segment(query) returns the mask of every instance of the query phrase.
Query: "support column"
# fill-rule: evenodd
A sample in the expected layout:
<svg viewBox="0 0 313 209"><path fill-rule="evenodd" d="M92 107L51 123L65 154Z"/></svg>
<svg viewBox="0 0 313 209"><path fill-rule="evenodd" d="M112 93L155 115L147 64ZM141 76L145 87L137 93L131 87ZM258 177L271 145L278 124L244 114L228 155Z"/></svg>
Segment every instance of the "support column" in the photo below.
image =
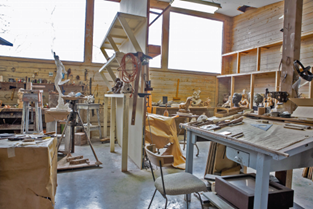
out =
<svg viewBox="0 0 313 209"><path fill-rule="evenodd" d="M162 36L162 45L161 62L161 68L164 69L168 69L168 63L169 45L169 31L170 13L170 8L163 13Z"/></svg>
<svg viewBox="0 0 313 209"><path fill-rule="evenodd" d="M84 62L87 63L92 63L92 57L93 39L93 33L94 15L94 0L86 0L86 12L85 31L85 43L84 58Z"/></svg>
<svg viewBox="0 0 313 209"><path fill-rule="evenodd" d="M288 92L290 98L294 98L296 96L296 92L292 89L292 85L298 78L297 74L293 68L293 64L294 60L300 60L301 35L302 15L303 0L284 0L284 16L283 39L283 51L281 79L281 91L285 91ZM286 111L292 113L295 108L295 104L290 101L283 104ZM283 79L287 74L287 76L283 81Z"/></svg>

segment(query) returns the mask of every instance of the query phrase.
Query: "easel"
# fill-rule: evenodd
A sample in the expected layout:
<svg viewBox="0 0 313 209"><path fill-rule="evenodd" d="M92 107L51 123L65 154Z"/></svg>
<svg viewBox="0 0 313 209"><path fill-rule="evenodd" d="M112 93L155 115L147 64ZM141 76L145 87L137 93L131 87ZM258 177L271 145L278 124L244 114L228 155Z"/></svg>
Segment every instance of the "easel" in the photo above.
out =
<svg viewBox="0 0 313 209"><path fill-rule="evenodd" d="M75 133L74 131L76 126L82 127L84 132L86 136L91 149L96 160L96 162L92 161L81 164L76 164L72 165L70 162L69 165L63 165L61 166L58 162L58 170L63 170L77 168L90 167L94 166L98 166L102 164L98 159L93 147L91 143L91 141L83 125L83 122L79 113L77 110L77 106L76 104L78 100L86 100L86 98L76 97L62 97L63 99L71 101L70 102L70 106L72 110L69 116L65 125L65 127L62 133L62 135L57 145L58 150L59 148L65 133L68 126L71 126L71 132L70 136L71 150L70 153L69 152L63 152L63 153L68 155L60 161L65 161L69 162L68 157L72 155L69 154L71 153L74 153L74 149L75 145L74 140ZM61 152L63 151L58 151Z"/></svg>

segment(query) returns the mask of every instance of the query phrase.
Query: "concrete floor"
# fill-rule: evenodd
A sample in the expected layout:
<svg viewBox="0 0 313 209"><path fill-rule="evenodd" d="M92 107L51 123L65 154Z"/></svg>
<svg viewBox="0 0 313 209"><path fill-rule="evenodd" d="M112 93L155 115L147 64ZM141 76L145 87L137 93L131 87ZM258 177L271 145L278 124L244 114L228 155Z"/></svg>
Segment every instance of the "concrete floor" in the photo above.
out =
<svg viewBox="0 0 313 209"><path fill-rule="evenodd" d="M117 144L115 147L115 153L110 153L109 144L102 144L98 142L94 142L93 144L99 160L104 164L99 168L93 168L68 171L58 173L58 183L55 209L141 209L148 208L148 206L154 191L154 185L150 169L139 170L135 164L130 159L128 162L128 172L124 173L120 171L121 163L121 149ZM305 208L312 208L313 202L313 190L312 181L305 179L301 176L303 169L295 169L293 177L293 188L295 192L294 200L301 206ZM209 142L198 142L200 153L199 157L194 157L194 174L199 178L203 178L209 146ZM168 196L168 209L175 209L186 208L186 203L183 196ZM90 159L94 159L89 146L75 146L77 155L82 155ZM151 209L164 208L165 200L157 191ZM194 196L189 206L190 209L200 209L200 203ZM167 168L164 174L169 173L183 172L185 171L172 168ZM159 174L159 170L157 170L157 175Z"/></svg>

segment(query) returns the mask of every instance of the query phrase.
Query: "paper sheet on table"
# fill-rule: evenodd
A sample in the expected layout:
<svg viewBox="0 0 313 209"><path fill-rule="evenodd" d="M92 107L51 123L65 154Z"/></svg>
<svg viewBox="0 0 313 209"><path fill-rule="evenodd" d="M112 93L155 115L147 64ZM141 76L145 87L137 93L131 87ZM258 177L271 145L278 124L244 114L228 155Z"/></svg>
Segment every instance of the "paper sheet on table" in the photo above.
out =
<svg viewBox="0 0 313 209"><path fill-rule="evenodd" d="M163 154L164 155L172 155L174 156L174 160L173 167L181 169L185 169L185 158L180 147L177 135L176 123L174 118L153 114L149 114L146 121L145 138L145 139L148 143L155 144L158 149L165 148L163 147L169 143L170 143L170 145ZM151 137L152 135L152 139L151 141Z"/></svg>

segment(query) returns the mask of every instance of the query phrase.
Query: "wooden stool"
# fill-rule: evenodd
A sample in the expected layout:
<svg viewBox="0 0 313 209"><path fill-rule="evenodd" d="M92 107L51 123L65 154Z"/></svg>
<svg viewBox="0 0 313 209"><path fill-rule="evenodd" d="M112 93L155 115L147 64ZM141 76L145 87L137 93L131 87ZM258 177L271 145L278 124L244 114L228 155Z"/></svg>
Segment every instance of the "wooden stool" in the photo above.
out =
<svg viewBox="0 0 313 209"><path fill-rule="evenodd" d="M89 139L90 137L90 132L93 131L98 130L99 132L99 139L102 139L101 126L99 110L100 108L100 104L94 104L81 103L77 104L77 109L80 113L80 110L87 110L87 124L83 126L86 128L86 132L87 132ZM90 121L90 110L96 110L96 112L98 120L98 125L92 125Z"/></svg>
<svg viewBox="0 0 313 209"><path fill-rule="evenodd" d="M42 108L41 110L42 104L42 95L43 91L41 90L25 90L23 94L22 100L23 102L23 110L22 117L21 132L22 134L26 133L39 133L43 132L42 115ZM30 105L31 101L35 103L35 120L36 124L35 129L34 131L29 131L29 110L31 109Z"/></svg>

